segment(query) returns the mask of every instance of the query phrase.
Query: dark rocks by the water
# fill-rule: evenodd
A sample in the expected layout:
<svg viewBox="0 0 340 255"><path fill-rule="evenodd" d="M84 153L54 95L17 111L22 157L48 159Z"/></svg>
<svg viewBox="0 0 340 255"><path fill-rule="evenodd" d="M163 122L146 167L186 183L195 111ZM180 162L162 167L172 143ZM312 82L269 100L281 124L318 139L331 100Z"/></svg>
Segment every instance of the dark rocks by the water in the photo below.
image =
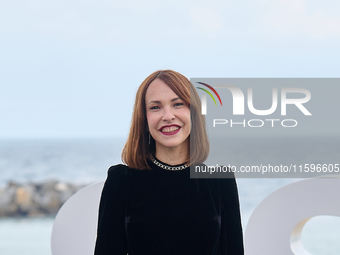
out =
<svg viewBox="0 0 340 255"><path fill-rule="evenodd" d="M49 181L41 183L33 183L21 184L14 182L8 183L6 187L0 187L0 217L11 217L34 216L50 216L55 215L68 198L87 185L80 185L57 181Z"/></svg>

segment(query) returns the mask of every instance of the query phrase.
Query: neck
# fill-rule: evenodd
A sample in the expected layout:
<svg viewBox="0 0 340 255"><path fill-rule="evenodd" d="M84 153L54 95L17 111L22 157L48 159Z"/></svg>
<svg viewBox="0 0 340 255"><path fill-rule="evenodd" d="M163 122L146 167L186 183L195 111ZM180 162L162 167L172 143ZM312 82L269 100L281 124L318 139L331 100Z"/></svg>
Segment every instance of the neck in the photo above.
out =
<svg viewBox="0 0 340 255"><path fill-rule="evenodd" d="M156 147L156 152L155 154L156 158L165 163L169 165L176 165L183 164L187 162L189 158L189 150L186 148L167 148L169 147L166 148L158 149L158 151Z"/></svg>

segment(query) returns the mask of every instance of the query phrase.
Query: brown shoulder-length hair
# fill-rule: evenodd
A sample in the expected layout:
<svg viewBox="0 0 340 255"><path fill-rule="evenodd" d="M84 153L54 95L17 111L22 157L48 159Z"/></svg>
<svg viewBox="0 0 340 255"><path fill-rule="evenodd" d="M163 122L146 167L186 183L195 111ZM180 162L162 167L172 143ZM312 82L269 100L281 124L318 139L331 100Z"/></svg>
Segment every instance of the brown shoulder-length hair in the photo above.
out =
<svg viewBox="0 0 340 255"><path fill-rule="evenodd" d="M156 79L160 79L177 95L190 106L191 125L190 140L190 157L188 160L191 164L204 162L208 156L209 152L209 143L207 135L204 116L201 113L201 103L198 95L195 89L189 80L181 74L172 70L161 70L153 73L146 78L139 87L136 96L129 135L122 152L122 161L127 164L130 168L139 169L151 169L146 160L155 152L155 142L153 138L149 139L149 134L146 113L145 95L148 88L152 81Z"/></svg>

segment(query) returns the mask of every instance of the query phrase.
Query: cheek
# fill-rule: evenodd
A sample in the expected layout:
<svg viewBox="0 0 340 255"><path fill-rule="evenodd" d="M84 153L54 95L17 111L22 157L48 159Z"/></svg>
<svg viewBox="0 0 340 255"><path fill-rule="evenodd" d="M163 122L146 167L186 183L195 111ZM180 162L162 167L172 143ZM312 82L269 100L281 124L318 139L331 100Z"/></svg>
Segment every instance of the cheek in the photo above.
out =
<svg viewBox="0 0 340 255"><path fill-rule="evenodd" d="M147 122L150 130L151 127L156 127L157 125L157 120L155 114L150 113L148 114L147 112Z"/></svg>
<svg viewBox="0 0 340 255"><path fill-rule="evenodd" d="M186 115L186 121L190 126L191 124L191 118L190 111L188 111Z"/></svg>
<svg viewBox="0 0 340 255"><path fill-rule="evenodd" d="M186 130L190 133L192 128L191 118L190 111L186 112L183 116L183 120L185 123Z"/></svg>
<svg viewBox="0 0 340 255"><path fill-rule="evenodd" d="M187 115L188 122L190 126L190 131L189 131L191 134L192 125L191 116L191 112L189 108L188 113L188 117Z"/></svg>

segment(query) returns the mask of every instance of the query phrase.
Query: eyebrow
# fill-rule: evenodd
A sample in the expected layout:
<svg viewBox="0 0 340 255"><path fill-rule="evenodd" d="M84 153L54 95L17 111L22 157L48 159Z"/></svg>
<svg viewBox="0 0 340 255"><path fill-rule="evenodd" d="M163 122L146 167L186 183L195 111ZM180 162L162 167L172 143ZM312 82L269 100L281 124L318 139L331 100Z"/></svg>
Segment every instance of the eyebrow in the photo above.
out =
<svg viewBox="0 0 340 255"><path fill-rule="evenodd" d="M155 101L150 101L148 104L148 105L152 103L160 104L161 102L162 101L153 100ZM180 98L178 97L176 98L174 98L170 101L173 102L177 100L180 100Z"/></svg>

